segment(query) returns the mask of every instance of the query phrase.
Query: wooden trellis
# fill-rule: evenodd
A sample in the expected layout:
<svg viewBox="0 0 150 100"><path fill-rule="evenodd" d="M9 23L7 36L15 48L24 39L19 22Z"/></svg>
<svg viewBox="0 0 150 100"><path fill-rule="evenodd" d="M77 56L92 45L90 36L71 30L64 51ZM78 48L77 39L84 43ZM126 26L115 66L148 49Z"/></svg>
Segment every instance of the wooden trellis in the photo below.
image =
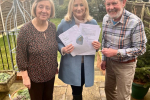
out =
<svg viewBox="0 0 150 100"><path fill-rule="evenodd" d="M148 2L134 2L128 1L126 5L126 9L131 12L135 14L140 18L141 18L144 23L145 28L146 27L149 27L150 29L150 25L146 23L150 23L150 18L148 14L148 12L150 9L150 3Z"/></svg>

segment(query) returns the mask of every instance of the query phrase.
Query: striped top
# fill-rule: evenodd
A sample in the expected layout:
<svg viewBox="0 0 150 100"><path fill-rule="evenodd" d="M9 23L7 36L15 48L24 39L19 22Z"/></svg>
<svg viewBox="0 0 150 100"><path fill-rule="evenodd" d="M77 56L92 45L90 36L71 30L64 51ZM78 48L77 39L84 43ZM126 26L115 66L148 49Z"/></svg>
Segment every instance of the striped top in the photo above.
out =
<svg viewBox="0 0 150 100"><path fill-rule="evenodd" d="M146 43L147 41L144 29L144 27L143 23L140 18L124 9L123 12L121 19L114 25L111 18L110 18L108 14L107 14L104 16L102 25L103 31L102 44L102 48L109 48L116 49L120 52L122 56L120 57L114 56L109 58L111 59L120 62L125 62L129 60L131 60L137 58L137 56L144 54L146 50ZM107 59L106 58L103 54L102 56L102 59L103 61Z"/></svg>
<svg viewBox="0 0 150 100"><path fill-rule="evenodd" d="M37 83L40 82L45 82L51 80L55 75L57 68L58 64L57 63L57 49L58 47L56 39L56 28L54 24L50 22L48 22L48 27L45 31L41 32L36 29L33 25L31 21L27 23L20 29L19 34L17 40L17 54L16 58L18 67L20 71L24 71L27 70L29 76L32 81Z"/></svg>

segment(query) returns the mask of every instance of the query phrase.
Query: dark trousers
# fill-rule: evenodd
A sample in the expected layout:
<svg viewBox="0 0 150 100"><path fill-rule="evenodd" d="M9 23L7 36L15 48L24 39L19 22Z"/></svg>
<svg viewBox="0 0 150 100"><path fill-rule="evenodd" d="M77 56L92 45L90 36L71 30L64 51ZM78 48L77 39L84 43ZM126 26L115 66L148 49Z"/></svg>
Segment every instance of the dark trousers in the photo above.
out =
<svg viewBox="0 0 150 100"><path fill-rule="evenodd" d="M38 83L34 83L36 82L31 81L31 89L30 87L29 92L31 100L53 100L53 93L54 83L55 77L50 80L46 82Z"/></svg>
<svg viewBox="0 0 150 100"><path fill-rule="evenodd" d="M81 86L75 86L71 85L72 90L72 94L75 95L82 95L83 87L84 83L85 85L85 81L84 68L84 63L82 63L81 66Z"/></svg>

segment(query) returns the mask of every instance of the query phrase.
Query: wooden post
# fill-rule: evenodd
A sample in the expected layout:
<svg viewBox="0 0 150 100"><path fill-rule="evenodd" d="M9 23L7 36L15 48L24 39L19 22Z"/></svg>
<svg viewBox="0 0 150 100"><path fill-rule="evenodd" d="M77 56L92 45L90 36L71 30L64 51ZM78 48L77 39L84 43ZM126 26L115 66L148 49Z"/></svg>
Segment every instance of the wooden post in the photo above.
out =
<svg viewBox="0 0 150 100"><path fill-rule="evenodd" d="M143 21L144 14L145 10L145 3L144 3L142 8L141 15L141 20Z"/></svg>
<svg viewBox="0 0 150 100"><path fill-rule="evenodd" d="M3 28L4 32L5 30L5 29L3 17L1 6L1 2L0 4L0 14L2 22Z"/></svg>

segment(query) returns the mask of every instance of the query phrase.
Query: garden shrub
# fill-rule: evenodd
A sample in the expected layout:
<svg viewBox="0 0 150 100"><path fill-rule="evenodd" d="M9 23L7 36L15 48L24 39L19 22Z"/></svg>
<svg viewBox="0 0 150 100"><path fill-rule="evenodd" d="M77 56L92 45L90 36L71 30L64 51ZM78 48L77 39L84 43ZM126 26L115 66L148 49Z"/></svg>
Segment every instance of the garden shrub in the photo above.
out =
<svg viewBox="0 0 150 100"><path fill-rule="evenodd" d="M88 2L90 15L94 17L94 19L96 19L98 21L102 21L103 18L106 13L104 3L103 4L102 0L87 0ZM64 17L67 13L69 0L64 0L63 4L61 5L59 5L59 0L54 0L55 6L55 13L56 11L55 17L58 18L64 18Z"/></svg>
<svg viewBox="0 0 150 100"><path fill-rule="evenodd" d="M10 77L10 75L6 73L0 73L0 84L2 82L6 82Z"/></svg>
<svg viewBox="0 0 150 100"><path fill-rule="evenodd" d="M104 16L106 13L104 2L101 0L93 0L90 2L88 2L89 6L89 11L91 16L94 16L92 17L98 21L102 21Z"/></svg>
<svg viewBox="0 0 150 100"><path fill-rule="evenodd" d="M150 29L147 27L145 27L145 31L147 38L146 48L146 52L142 55L138 57L137 66L137 67L141 68L142 67L150 67Z"/></svg>
<svg viewBox="0 0 150 100"><path fill-rule="evenodd" d="M64 18L64 17L67 13L68 6L69 0L64 0L64 3L61 5L60 6L58 0L54 0L55 6L55 17L58 18Z"/></svg>

